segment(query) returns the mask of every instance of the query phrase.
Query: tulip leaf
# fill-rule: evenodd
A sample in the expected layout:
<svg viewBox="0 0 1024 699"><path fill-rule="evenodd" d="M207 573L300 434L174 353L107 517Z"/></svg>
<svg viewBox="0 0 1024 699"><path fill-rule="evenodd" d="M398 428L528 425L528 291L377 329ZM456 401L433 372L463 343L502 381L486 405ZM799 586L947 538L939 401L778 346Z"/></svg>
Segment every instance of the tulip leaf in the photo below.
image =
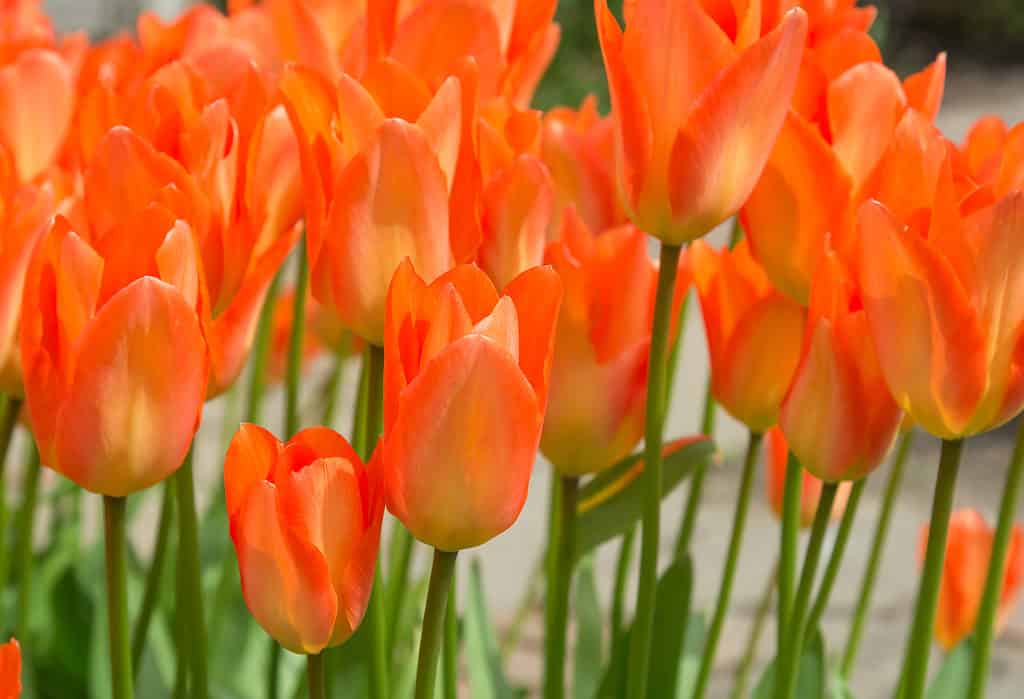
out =
<svg viewBox="0 0 1024 699"><path fill-rule="evenodd" d="M577 528L576 555L581 557L606 542L621 535L640 520L643 512L644 482L639 473L640 454L634 454L589 481L580 489ZM686 444L664 457L663 464L662 497L666 496L699 465L707 463L715 452L715 444L709 439L699 439Z"/></svg>
<svg viewBox="0 0 1024 699"><path fill-rule="evenodd" d="M479 561L474 559L470 567L464 610L465 626L465 655L467 663L471 697L475 699L517 699L519 693L510 686L503 672L497 638L488 616L481 575Z"/></svg>
<svg viewBox="0 0 1024 699"><path fill-rule="evenodd" d="M676 697L685 698L690 697L694 692L706 636L706 622L702 612L691 612L687 619L682 656L679 663Z"/></svg>
<svg viewBox="0 0 1024 699"><path fill-rule="evenodd" d="M967 638L947 654L938 672L929 686L926 695L926 699L960 699L968 695L970 679L975 651L975 646L973 638Z"/></svg>
<svg viewBox="0 0 1024 699"><path fill-rule="evenodd" d="M846 681L839 672L834 672L832 676L831 687L831 699L855 699L852 691L849 687Z"/></svg>
<svg viewBox="0 0 1024 699"><path fill-rule="evenodd" d="M576 637L574 663L573 699L592 699L600 681L600 672L604 662L603 655L603 625L601 609L596 583L593 556L588 556L581 561L577 569L574 608L576 623Z"/></svg>
<svg viewBox="0 0 1024 699"><path fill-rule="evenodd" d="M820 699L825 696L826 686L826 665L825 644L820 630L815 632L811 641L805 648L800 662L794 699ZM775 659L765 669L752 695L753 699L773 699L775 690Z"/></svg>

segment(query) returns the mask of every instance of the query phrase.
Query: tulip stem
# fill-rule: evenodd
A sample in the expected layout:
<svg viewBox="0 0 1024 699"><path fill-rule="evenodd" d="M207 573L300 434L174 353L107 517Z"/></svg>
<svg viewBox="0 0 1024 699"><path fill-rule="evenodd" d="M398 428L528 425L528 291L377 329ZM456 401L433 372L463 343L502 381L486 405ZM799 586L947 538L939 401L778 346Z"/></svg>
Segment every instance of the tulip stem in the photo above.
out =
<svg viewBox="0 0 1024 699"><path fill-rule="evenodd" d="M409 575L414 548L414 539L408 531L399 521L395 520L389 543L389 550L391 554L391 564L387 580L385 605L388 633L388 638L397 639L402 617L404 604L408 595L406 588Z"/></svg>
<svg viewBox="0 0 1024 699"><path fill-rule="evenodd" d="M784 485L781 521L781 536L778 575L777 656L781 657L784 650L789 629L788 624L795 585L797 558L797 545L800 523L800 508L802 497L803 479L802 468L795 456L790 452L787 462Z"/></svg>
<svg viewBox="0 0 1024 699"><path fill-rule="evenodd" d="M1024 471L1024 420L1018 428L1017 436L1001 501L996 531L993 541L985 586L978 612L975 634L975 652L968 699L982 699L985 695L997 613L1006 575L1006 560L1012 536L1014 517L1020 495Z"/></svg>
<svg viewBox="0 0 1024 699"><path fill-rule="evenodd" d="M635 618L631 637L628 667L628 699L646 698L649 660L651 650L657 577L662 487L662 446L666 399L667 357L669 328L680 247L662 242L653 322L649 354L645 435L645 468L641 477L644 482L644 498L641 559Z"/></svg>
<svg viewBox="0 0 1024 699"><path fill-rule="evenodd" d="M6 486L6 465L8 452L21 407L23 401L3 395L2 414L0 421L0 534L0 558L0 591L6 587L7 577L9 568L8 553L8 544L5 534L8 530L8 516Z"/></svg>
<svg viewBox="0 0 1024 699"><path fill-rule="evenodd" d="M927 672L931 639L933 631L939 590L945 558L949 521L963 444L963 439L943 440L938 473L935 489L924 565L920 582L911 635L908 642L904 665L905 691L902 699L919 699L923 696Z"/></svg>
<svg viewBox="0 0 1024 699"><path fill-rule="evenodd" d="M822 488L806 552L796 595L793 599L791 610L784 624L786 640L783 653L779 657L778 671L775 692L775 699L789 699L795 691L799 663L803 648L803 640L807 634L805 619L814 585L819 560L833 505L839 484L825 482Z"/></svg>
<svg viewBox="0 0 1024 699"><path fill-rule="evenodd" d="M134 676L138 674L150 624L159 599L159 594L169 551L170 532L172 527L174 499L174 481L168 478L163 485L163 493L156 540L150 567L146 578L142 604L134 626L131 642L131 657Z"/></svg>
<svg viewBox="0 0 1024 699"><path fill-rule="evenodd" d="M445 699L457 699L458 687L458 660L459 648L456 597L456 575L453 570L446 610L444 626L444 642L442 654L444 673L443 679L444 695Z"/></svg>
<svg viewBox="0 0 1024 699"><path fill-rule="evenodd" d="M756 610L748 640L741 660L736 673L735 684L730 699L744 699L750 673L764 627L771 609L771 604L778 577L778 561L767 579L761 599Z"/></svg>
<svg viewBox="0 0 1024 699"><path fill-rule="evenodd" d="M435 548L422 627L414 699L432 699L434 692L448 596L454 574L457 552L448 552Z"/></svg>
<svg viewBox="0 0 1024 699"><path fill-rule="evenodd" d="M198 520L195 502L193 474L193 452L191 448L182 465L174 477L177 502L179 537L177 580L177 612L186 618L187 631L185 641L187 648L178 647L179 654L189 658L189 668L191 672L191 696L195 699L206 699L208 692L207 667L207 642L199 559L198 532Z"/></svg>
<svg viewBox="0 0 1024 699"><path fill-rule="evenodd" d="M899 492L906 462L913 442L914 433L912 430L905 433L901 438L893 460L889 477L875 528L872 546L860 586L860 591L856 608L848 636L841 666L841 674L844 679L848 679L855 663L860 641L871 604L874 586L885 546L894 505Z"/></svg>
<svg viewBox="0 0 1024 699"><path fill-rule="evenodd" d="M379 557L367 614L371 641L371 694L378 699L386 699L390 697L388 681L390 662L387 620L385 606L385 591L380 571L381 565ZM362 457L369 463L382 430L383 404L383 377L384 355L383 348L368 343L365 357L366 385L363 451Z"/></svg>
<svg viewBox="0 0 1024 699"><path fill-rule="evenodd" d="M335 349L336 357L325 389L324 408L322 415L322 424L329 427L333 425L336 415L339 396L348 352L351 345L351 336L346 332Z"/></svg>
<svg viewBox="0 0 1024 699"><path fill-rule="evenodd" d="M557 540L550 545L556 545L555 564L550 570L554 575L549 577L547 584L545 673L545 699L562 699L565 693L565 663L570 588L574 564L576 511L580 478L573 476L562 476L557 503L560 523Z"/></svg>
<svg viewBox="0 0 1024 699"><path fill-rule="evenodd" d="M613 646L619 642L623 635L624 631L625 603L625 590L636 538L636 526L631 526L623 536L616 565L611 612L611 642Z"/></svg>
<svg viewBox="0 0 1024 699"><path fill-rule="evenodd" d="M262 420L263 399L266 383L266 366L269 353L270 336L272 331L274 308L280 285L280 273L274 277L267 292L260 314L253 349L249 379L248 396L245 420L258 425Z"/></svg>
<svg viewBox="0 0 1024 699"><path fill-rule="evenodd" d="M697 464L691 478L684 515L676 543L676 560L680 559L688 553L702 497L703 488L709 462L705 460ZM701 433L713 439L716 413L716 405L713 394L711 382L709 377L706 389L702 416Z"/></svg>
<svg viewBox="0 0 1024 699"><path fill-rule="evenodd" d="M104 505L108 622L110 652L112 695L113 699L131 699L133 695L133 685L126 605L125 530L126 498L103 496Z"/></svg>
<svg viewBox="0 0 1024 699"><path fill-rule="evenodd" d="M849 539L866 482L866 476L854 483L852 487L822 581L807 621L806 627L813 632L818 626L828 605L836 579L838 575ZM805 644L809 641L809 637L805 635L804 640Z"/></svg>
<svg viewBox="0 0 1024 699"><path fill-rule="evenodd" d="M757 459L762 438L762 433L751 431L749 437L736 507L735 506L730 542L726 557L717 601L702 653L701 661L692 699L702 699L705 693L715 658L718 642L729 606L735 573L743 538L756 469Z"/></svg>
<svg viewBox="0 0 1024 699"><path fill-rule="evenodd" d="M28 439L26 461L23 479L23 501L18 513L18 536L15 546L15 562L18 567L19 599L16 620L15 635L24 640L28 639L28 619L34 582L31 575L33 560L33 545L41 470L39 454L34 439Z"/></svg>
<svg viewBox="0 0 1024 699"><path fill-rule="evenodd" d="M322 653L307 655L307 675L308 681L309 699L325 699L326 695L325 690L325 678L324 657Z"/></svg>

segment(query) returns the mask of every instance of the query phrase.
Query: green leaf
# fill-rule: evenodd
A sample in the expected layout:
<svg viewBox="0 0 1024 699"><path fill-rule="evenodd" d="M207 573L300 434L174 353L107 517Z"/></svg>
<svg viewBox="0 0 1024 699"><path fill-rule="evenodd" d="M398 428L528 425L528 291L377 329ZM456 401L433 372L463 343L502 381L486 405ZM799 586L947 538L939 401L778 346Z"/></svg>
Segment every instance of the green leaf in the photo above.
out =
<svg viewBox="0 0 1024 699"><path fill-rule="evenodd" d="M621 535L641 519L643 511L644 483L635 470L640 461L640 454L634 454L586 483L580 491L577 527L576 556L582 557L602 544ZM663 468L662 497L666 496L699 465L707 463L714 455L716 448L713 441L706 439L698 439L685 445L664 457Z"/></svg>
<svg viewBox="0 0 1024 699"><path fill-rule="evenodd" d="M679 665L679 674L677 684L676 697L686 698L691 697L694 691L706 637L706 622L702 612L693 612L688 616L684 640L683 653Z"/></svg>
<svg viewBox="0 0 1024 699"><path fill-rule="evenodd" d="M603 663L603 626L600 602L596 585L593 557L588 555L578 566L575 593L574 611L576 622L576 640L574 662L573 695L574 699L592 699L601 679L600 674Z"/></svg>
<svg viewBox="0 0 1024 699"><path fill-rule="evenodd" d="M815 634L811 642L805 649L799 667L796 690L794 695L795 699L821 699L825 696L826 686L826 661L824 641L819 629ZM753 699L773 699L775 687L775 659L765 669L752 695Z"/></svg>
<svg viewBox="0 0 1024 699"><path fill-rule="evenodd" d="M846 681L839 672L833 672L831 684L831 699L854 699L854 696Z"/></svg>
<svg viewBox="0 0 1024 699"><path fill-rule="evenodd" d="M647 695L649 699L662 699L673 696L677 688L678 673L683 652L692 588L692 563L688 554L681 559L677 559L662 575L657 586L656 615L653 632Z"/></svg>
<svg viewBox="0 0 1024 699"><path fill-rule="evenodd" d="M975 650L973 637L964 640L953 650L947 654L938 672L928 688L925 699L960 699L968 695L970 678Z"/></svg>
<svg viewBox="0 0 1024 699"><path fill-rule="evenodd" d="M465 637L464 653L467 663L471 696L475 699L515 699L519 695L509 684L503 672L497 639L487 613L487 608L482 584L479 561L474 559L470 567L464 612L466 630Z"/></svg>

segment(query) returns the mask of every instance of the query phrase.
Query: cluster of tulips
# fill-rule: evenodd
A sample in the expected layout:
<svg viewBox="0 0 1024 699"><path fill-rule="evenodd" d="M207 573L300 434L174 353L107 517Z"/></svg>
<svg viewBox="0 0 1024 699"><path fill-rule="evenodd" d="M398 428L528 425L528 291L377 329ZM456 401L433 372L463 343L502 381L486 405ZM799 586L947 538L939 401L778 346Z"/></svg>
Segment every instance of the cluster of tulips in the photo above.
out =
<svg viewBox="0 0 1024 699"><path fill-rule="evenodd" d="M201 581L200 536L214 526L197 511L192 448L206 401L247 390L245 422L232 424L214 509L225 511L245 604L275 644L266 659L268 697L279 696L283 648L308 659L298 687L313 699L346 694L339 673L359 667L373 699L457 694L461 626L450 598L457 552L485 544L512 526L523 508L538 448L554 470L549 539L537 545L545 560L544 698L564 698L572 581L598 543L621 540L610 650L591 672L595 697L703 699L729 604L763 435L770 499L781 517L778 569L764 577L778 601L776 654L753 693L760 699L845 699L896 493L915 427L943 439L931 519L922 536L922 574L897 692L901 699L924 697L932 636L964 657L943 679L967 699L984 697L994 635L1024 577L1024 536L1013 524L1024 468L1024 439L1013 456L995 531L975 512L950 513L964 440L1010 421L1024 406L1024 206L1024 129L986 117L956 146L935 127L945 80L945 56L901 82L868 33L876 12L851 0L626 0L619 19L603 0L593 5L612 105L604 117L590 99L578 109L531 110L532 94L557 50L556 0L233 0L227 14L199 5L170 22L143 14L135 30L92 44L83 34L57 35L37 0L6 0L0 4L0 383L6 401L0 441L4 456L20 421L31 436L21 527L30 533L41 464L103 499L109 696L130 699L169 554L174 548L174 696L210 697L209 658L221 590L230 590L235 559L228 554L215 598ZM716 403L749 429L731 536L716 602L693 662L682 662L694 568L689 552L708 464ZM866 481L900 441L841 667L822 685L820 624ZM663 439L691 285L699 298L712 365L702 437ZM127 498L163 482L165 491L152 561L133 631L128 612ZM333 423L343 362L363 357L350 440L328 427L302 427L302 372L319 352L332 355L336 367L315 400L323 424ZM671 565L659 559L662 496L686 477L690 493ZM16 640L0 648L0 698L19 695L21 652L34 656L19 610ZM277 380L285 385L284 441L260 425L265 388ZM418 588L409 571L417 541L434 549L429 582ZM31 590L31 536L20 535L14 562L25 595ZM419 662L410 663L395 631L423 592L412 625ZM637 601L627 622L622 598L639 532ZM819 586L817 572L832 515L843 520ZM385 512L392 517L389 566L377 561ZM732 240L719 250L701 238L731 220ZM343 652L356 632L365 636L366 659ZM797 563L799 528L811 528L802 564ZM483 665L500 677L496 649L486 650ZM415 683L402 689L394 671L409 666ZM586 695L577 651L575 697ZM733 696L745 695L747 659ZM648 256L650 238L660 242L660 261ZM506 696L498 681L480 696Z"/></svg>

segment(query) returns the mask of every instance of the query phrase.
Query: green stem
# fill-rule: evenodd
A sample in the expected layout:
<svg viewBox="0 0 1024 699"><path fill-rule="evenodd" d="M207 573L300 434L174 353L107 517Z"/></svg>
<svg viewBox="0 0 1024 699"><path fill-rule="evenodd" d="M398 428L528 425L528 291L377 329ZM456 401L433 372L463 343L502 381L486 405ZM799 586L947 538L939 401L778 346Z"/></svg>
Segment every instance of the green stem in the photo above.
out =
<svg viewBox="0 0 1024 699"><path fill-rule="evenodd" d="M298 268L294 300L286 373L286 409L285 438L290 439L298 430L300 419L299 411L300 385L305 324L305 311L309 272L306 251L306 239L304 234L301 239L298 254Z"/></svg>
<svg viewBox="0 0 1024 699"><path fill-rule="evenodd" d="M334 422L336 415L339 396L341 388L350 340L350 336L346 333L336 351L334 363L325 388L324 407L321 420L323 425L330 427Z"/></svg>
<svg viewBox="0 0 1024 699"><path fill-rule="evenodd" d="M442 653L442 659L444 671L443 679L444 695L445 699L457 699L458 687L458 658L459 650L456 596L456 574L453 570L445 616L444 629L444 643Z"/></svg>
<svg viewBox="0 0 1024 699"><path fill-rule="evenodd" d="M997 613L1006 573L1006 559L1013 531L1014 517L1020 497L1022 478L1024 474L1024 422L1020 423L1001 501L997 526L992 545L990 561L983 595L978 611L975 635L975 652L968 699L982 699L985 695Z"/></svg>
<svg viewBox="0 0 1024 699"><path fill-rule="evenodd" d="M390 646L388 642L383 581L380 571L380 561L378 557L377 566L377 575L375 575L368 612L368 619L371 642L371 685L372 695L378 699L389 699ZM382 347L368 344L365 362L366 378L366 403L363 444L364 448L363 457L368 462L375 449L382 430L383 404L383 375L384 355Z"/></svg>
<svg viewBox="0 0 1024 699"><path fill-rule="evenodd" d="M763 630L770 611L773 593L777 584L778 562L775 567L768 578L754 617L749 637L741 660L737 670L735 683L730 699L745 699L750 673Z"/></svg>
<svg viewBox="0 0 1024 699"><path fill-rule="evenodd" d="M274 638L270 638L268 646L267 683L268 699L278 699L280 688L280 665L282 653L281 647Z"/></svg>
<svg viewBox="0 0 1024 699"><path fill-rule="evenodd" d="M817 568L834 501L838 487L837 483L824 483L821 492L806 552L798 589L789 615L784 625L787 640L780 658L774 699L789 699L795 690L798 667L803 647L803 640L806 635L805 620L816 576Z"/></svg>
<svg viewBox="0 0 1024 699"><path fill-rule="evenodd" d="M139 670L150 624L159 599L159 594L164 575L169 548L170 531L172 527L174 498L174 479L168 479L163 484L164 490L158 524L157 537L150 566L145 583L142 605L136 620L131 641L131 651L132 667L136 677Z"/></svg>
<svg viewBox="0 0 1024 699"><path fill-rule="evenodd" d="M618 643L624 632L625 602L625 590L632 558L633 551L636 538L636 526L629 528L623 537L616 566L611 612L611 640L613 644Z"/></svg>
<svg viewBox="0 0 1024 699"><path fill-rule="evenodd" d="M702 699L705 693L715 658L719 639L731 599L731 593L749 508L758 455L762 437L761 433L750 431L736 508L735 508L730 542L726 557L718 598L703 650L696 684L692 699Z"/></svg>
<svg viewBox="0 0 1024 699"><path fill-rule="evenodd" d="M645 435L645 466L643 474L644 498L640 571L635 618L631 637L628 667L628 699L646 697L649 662L652 640L657 577L662 487L662 446L666 398L668 333L680 247L662 242L660 262L649 356Z"/></svg>
<svg viewBox="0 0 1024 699"><path fill-rule="evenodd" d="M543 588L545 565L547 557L546 552L539 557L532 567L524 593L510 623L501 640L500 646L502 656L507 656L517 647L524 625L540 601Z"/></svg>
<svg viewBox="0 0 1024 699"><path fill-rule="evenodd" d="M803 482L802 468L795 456L791 452L788 457L785 476L781 522L781 535L778 580L777 651L777 655L781 655L785 647L788 630L788 623L795 585L797 558L797 545L800 523L800 511Z"/></svg>
<svg viewBox="0 0 1024 699"><path fill-rule="evenodd" d="M353 422L351 431L353 447L363 460L367 458L365 441L366 437L366 418L368 394L368 371L369 357L368 353L364 353L360 366L357 388L355 397L356 401L353 412Z"/></svg>
<svg viewBox="0 0 1024 699"><path fill-rule="evenodd" d="M939 468L934 494L926 554L919 589L912 630L904 662L906 684L902 699L919 699L923 696L928 666L930 646L946 549L949 521L963 444L963 440L943 440Z"/></svg>
<svg viewBox="0 0 1024 699"><path fill-rule="evenodd" d="M325 690L325 682L324 657L322 653L307 655L307 672L309 695L309 699L325 699L326 695Z"/></svg>
<svg viewBox="0 0 1024 699"><path fill-rule="evenodd" d="M689 550L700 506L708 465L706 460L698 463L691 476L686 505L679 533L677 537L675 553L677 559L681 559ZM706 385L704 404L702 415L701 433L711 438L714 438L716 407L710 377Z"/></svg>
<svg viewBox="0 0 1024 699"><path fill-rule="evenodd" d="M558 506L560 522L558 544L554 577L548 580L549 598L546 605L545 695L545 699L561 699L565 692L566 639L567 634L570 589L574 564L576 511L580 478L572 476L562 476Z"/></svg>
<svg viewBox="0 0 1024 699"><path fill-rule="evenodd" d="M434 693L438 664L438 657L441 645L447 601L456 562L457 552L447 552L435 548L422 627L414 699L432 699Z"/></svg>
<svg viewBox="0 0 1024 699"><path fill-rule="evenodd" d="M389 546L392 558L389 574L387 579L385 604L388 634L389 639L397 639L402 617L404 604L409 595L406 589L414 550L414 539L405 527L396 520L390 537Z"/></svg>
<svg viewBox="0 0 1024 699"><path fill-rule="evenodd" d="M208 692L207 661L207 642L198 541L198 520L194 494L193 453L191 449L183 464L174 476L176 493L179 531L179 557L177 574L178 598L178 613L184 615L187 622L187 649L178 647L179 653L189 658L189 666L193 699L206 699Z"/></svg>
<svg viewBox="0 0 1024 699"><path fill-rule="evenodd" d="M104 507L108 621L111 668L112 699L131 699L133 695L133 684L126 604L125 533L125 520L126 498L104 496Z"/></svg>
<svg viewBox="0 0 1024 699"><path fill-rule="evenodd" d="M860 586L860 591L852 623L847 639L841 666L841 674L844 679L848 679L855 663L860 641L871 604L874 587L885 546L894 505L900 489L905 466L913 441L914 432L910 430L901 437L892 465L875 528L872 546Z"/></svg>
<svg viewBox="0 0 1024 699"><path fill-rule="evenodd" d="M852 486L847 504L841 520L837 534L822 581L807 621L806 627L813 632L818 626L828 605L836 579L838 575L853 526L866 482L866 477L855 482ZM805 637L805 643L809 640Z"/></svg>
<svg viewBox="0 0 1024 699"><path fill-rule="evenodd" d="M265 390L266 366L272 329L274 308L280 285L280 272L272 281L265 298L258 323L256 337L254 342L249 381L249 390L246 411L246 421L257 424L262 421L263 398Z"/></svg>
<svg viewBox="0 0 1024 699"><path fill-rule="evenodd" d="M15 560L18 567L19 595L16 628L16 636L22 639L28 640L28 617L31 606L31 597L34 587L32 576L34 535L41 473L40 458L34 439L29 439L26 447L27 455L24 477L22 506L18 513L18 536L15 546Z"/></svg>
<svg viewBox="0 0 1024 699"><path fill-rule="evenodd" d="M672 394L679 363L679 356L683 342L690 299L688 294L681 302L676 321L677 332L673 338L668 361L667 376L666 404L665 409L667 415L670 411Z"/></svg>

